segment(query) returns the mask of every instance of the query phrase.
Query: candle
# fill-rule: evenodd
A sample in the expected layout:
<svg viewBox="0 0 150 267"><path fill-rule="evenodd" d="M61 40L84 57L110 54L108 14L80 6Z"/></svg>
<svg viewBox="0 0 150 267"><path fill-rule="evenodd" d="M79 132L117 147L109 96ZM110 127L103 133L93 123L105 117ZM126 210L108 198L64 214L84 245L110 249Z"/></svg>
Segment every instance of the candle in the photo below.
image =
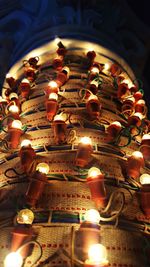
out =
<svg viewBox="0 0 150 267"><path fill-rule="evenodd" d="M25 173L28 173L33 162L36 155L35 151L34 150L31 145L31 141L26 139L21 142L21 148L19 152L19 154L21 162L22 167Z"/></svg>
<svg viewBox="0 0 150 267"><path fill-rule="evenodd" d="M141 141L140 150L142 153L145 160L150 160L150 134L144 134Z"/></svg>
<svg viewBox="0 0 150 267"><path fill-rule="evenodd" d="M109 265L107 258L107 252L105 246L102 246L104 245L98 243L98 244L91 245L90 249L89 247L88 255L88 259L85 261L84 266L85 267L108 267Z"/></svg>
<svg viewBox="0 0 150 267"><path fill-rule="evenodd" d="M131 96L129 97L123 101L122 108L122 113L128 116L129 116L133 113L134 109L135 99L133 96Z"/></svg>
<svg viewBox="0 0 150 267"><path fill-rule="evenodd" d="M80 140L78 147L77 153L76 155L75 164L76 166L84 168L86 166L87 166L91 158L91 155L93 151L91 139L88 137L82 137Z"/></svg>
<svg viewBox="0 0 150 267"><path fill-rule="evenodd" d="M98 168L94 167L93 167L89 169L87 180L87 183L90 189L91 195L91 197L95 203L98 209L102 208L106 206L106 191L104 183L104 176Z"/></svg>
<svg viewBox="0 0 150 267"><path fill-rule="evenodd" d="M110 142L114 141L118 136L121 130L122 130L122 126L120 122L116 121L113 122L108 126L106 131L107 133L107 141Z"/></svg>
<svg viewBox="0 0 150 267"><path fill-rule="evenodd" d="M58 95L55 93L50 93L48 100L46 100L46 104L47 118L49 121L53 121L52 120L56 113L58 109L58 104L57 99L58 101Z"/></svg>
<svg viewBox="0 0 150 267"><path fill-rule="evenodd" d="M30 84L28 80L29 79L23 79L20 84L19 87L20 93L21 91L21 96L24 98L28 98L30 92L31 86L30 88Z"/></svg>
<svg viewBox="0 0 150 267"><path fill-rule="evenodd" d="M70 69L66 66L64 67L63 68L57 75L56 80L56 81L59 87L60 87L65 84L65 83L69 78Z"/></svg>
<svg viewBox="0 0 150 267"><path fill-rule="evenodd" d="M21 267L23 263L23 259L19 252L12 252L10 253L6 256L6 257L4 261L4 267Z"/></svg>
<svg viewBox="0 0 150 267"><path fill-rule="evenodd" d="M9 129L9 135L10 147L14 149L17 148L18 145L20 141L20 138L23 133L22 129L20 128L22 128L22 124L20 120L14 120L11 125Z"/></svg>
<svg viewBox="0 0 150 267"><path fill-rule="evenodd" d="M39 163L36 168L36 171L35 171L30 179L30 184L29 182L28 188L26 194L26 200L27 204L31 206L35 206L43 191L45 186L45 184L47 180L47 175L49 171L49 165L45 163Z"/></svg>
<svg viewBox="0 0 150 267"><path fill-rule="evenodd" d="M63 115L64 114L58 114L60 115L56 115L54 118L54 120L52 126L54 134L54 139L56 144L62 144L66 142L66 136L67 126L64 120Z"/></svg>
<svg viewBox="0 0 150 267"><path fill-rule="evenodd" d="M147 217L150 217L150 175L148 174L142 174L140 177L140 182L142 186L141 189L140 195L140 199L141 207L144 213Z"/></svg>
<svg viewBox="0 0 150 267"><path fill-rule="evenodd" d="M75 244L79 251L79 254L81 250L82 252L82 258L87 258L87 254L90 246L101 241L100 232L100 227L99 223L100 219L100 216L98 211L94 209L89 209L91 210L86 211L85 216L85 221L81 223L80 227L76 234L76 244Z"/></svg>
<svg viewBox="0 0 150 267"><path fill-rule="evenodd" d="M91 118L91 119L95 120L96 118L97 120L100 114L101 106L99 102L99 100L97 96L92 94L87 100L86 107L87 112Z"/></svg>
<svg viewBox="0 0 150 267"><path fill-rule="evenodd" d="M144 159L142 153L139 151L134 151L130 157L128 158L127 163L127 175L132 178L135 179L136 179L140 176L140 172L141 168L145 167L144 166Z"/></svg>

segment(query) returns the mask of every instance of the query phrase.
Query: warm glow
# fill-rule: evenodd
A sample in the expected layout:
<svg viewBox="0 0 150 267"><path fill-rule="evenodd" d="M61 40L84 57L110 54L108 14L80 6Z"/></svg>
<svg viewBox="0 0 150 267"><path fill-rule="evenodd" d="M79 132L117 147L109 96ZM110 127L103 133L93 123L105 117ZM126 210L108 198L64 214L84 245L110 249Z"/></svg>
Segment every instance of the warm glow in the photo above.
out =
<svg viewBox="0 0 150 267"><path fill-rule="evenodd" d="M95 167L91 167L88 172L88 177L97 177L100 173L101 175L101 172L99 168Z"/></svg>
<svg viewBox="0 0 150 267"><path fill-rule="evenodd" d="M9 73L7 73L6 76L7 79L12 77L13 76Z"/></svg>
<svg viewBox="0 0 150 267"><path fill-rule="evenodd" d="M61 43L61 39L58 37L57 36L54 40L54 41L56 44L57 45L60 41Z"/></svg>
<svg viewBox="0 0 150 267"><path fill-rule="evenodd" d="M54 117L54 121L64 121L65 120L63 114L59 114Z"/></svg>
<svg viewBox="0 0 150 267"><path fill-rule="evenodd" d="M120 83L124 83L127 84L129 88L133 87L134 86L131 80L125 79Z"/></svg>
<svg viewBox="0 0 150 267"><path fill-rule="evenodd" d="M135 98L132 96L130 96L126 98L125 99L123 102L124 104L124 102L129 100L130 101L134 103L135 103Z"/></svg>
<svg viewBox="0 0 150 267"><path fill-rule="evenodd" d="M87 211L86 212L84 217L85 219L85 221L93 223L97 223L98 224L100 220L100 216L99 212L95 209L91 209Z"/></svg>
<svg viewBox="0 0 150 267"><path fill-rule="evenodd" d="M142 99L141 99L137 101L136 106L137 104L140 105L145 105L145 101Z"/></svg>
<svg viewBox="0 0 150 267"><path fill-rule="evenodd" d="M104 265L108 263L107 258L107 252L105 246L104 246L101 244L93 244L95 245L91 245L88 252L88 260L86 260L90 263L97 264L104 264Z"/></svg>
<svg viewBox="0 0 150 267"><path fill-rule="evenodd" d="M22 124L21 121L17 120L14 120L12 123L11 127L13 128L20 129L22 128Z"/></svg>
<svg viewBox="0 0 150 267"><path fill-rule="evenodd" d="M92 142L90 138L88 137L83 137L80 139L80 143L87 145L92 145Z"/></svg>
<svg viewBox="0 0 150 267"><path fill-rule="evenodd" d="M143 119L143 115L141 113L137 112L136 113L135 112L133 116L138 117L141 121Z"/></svg>
<svg viewBox="0 0 150 267"><path fill-rule="evenodd" d="M96 67L92 67L90 71L91 71L91 72L96 74L97 72L99 75L99 69Z"/></svg>
<svg viewBox="0 0 150 267"><path fill-rule="evenodd" d="M17 215L17 222L20 224L32 224L34 219L34 213L29 209L23 209L19 211Z"/></svg>
<svg viewBox="0 0 150 267"><path fill-rule="evenodd" d="M146 184L150 184L150 175L148 174L142 174L140 177L140 182L142 185Z"/></svg>
<svg viewBox="0 0 150 267"><path fill-rule="evenodd" d="M18 106L14 105L12 105L9 107L9 111L13 113L18 113L19 111L19 110Z"/></svg>
<svg viewBox="0 0 150 267"><path fill-rule="evenodd" d="M49 165L46 163L39 163L36 167L36 171L40 172L44 174L48 174L49 170Z"/></svg>
<svg viewBox="0 0 150 267"><path fill-rule="evenodd" d="M20 82L23 83L29 83L29 80L25 78Z"/></svg>
<svg viewBox="0 0 150 267"><path fill-rule="evenodd" d="M110 66L110 64L109 63L105 63L104 66L104 70L109 70Z"/></svg>
<svg viewBox="0 0 150 267"><path fill-rule="evenodd" d="M31 141L27 139L23 140L21 143L21 147L26 147L31 146Z"/></svg>
<svg viewBox="0 0 150 267"><path fill-rule="evenodd" d="M9 96L10 101L12 98L17 98L18 100L18 95L15 93L11 93Z"/></svg>
<svg viewBox="0 0 150 267"><path fill-rule="evenodd" d="M93 100L98 100L98 97L96 95L92 94L91 94L88 99L88 101Z"/></svg>
<svg viewBox="0 0 150 267"><path fill-rule="evenodd" d="M142 138L142 142L144 140L150 140L150 135L148 134L144 134Z"/></svg>
<svg viewBox="0 0 150 267"><path fill-rule="evenodd" d="M55 93L50 93L49 95L49 99L56 100L57 102L58 99L58 95Z"/></svg>
<svg viewBox="0 0 150 267"><path fill-rule="evenodd" d="M120 127L122 127L121 123L117 121L112 122L110 125L114 125Z"/></svg>
<svg viewBox="0 0 150 267"><path fill-rule="evenodd" d="M70 71L69 67L65 66L64 68L63 66L62 72L64 69L67 73L68 76L70 72Z"/></svg>
<svg viewBox="0 0 150 267"><path fill-rule="evenodd" d="M136 158L142 158L143 160L143 154L139 151L135 151L132 153L132 157L133 156Z"/></svg>
<svg viewBox="0 0 150 267"><path fill-rule="evenodd" d="M17 252L13 252L9 253L6 257L4 261L4 267L21 267L23 263L23 261L22 256Z"/></svg>
<svg viewBox="0 0 150 267"><path fill-rule="evenodd" d="M48 83L48 87L49 86L53 89L58 87L58 85L55 81L51 81Z"/></svg>
<svg viewBox="0 0 150 267"><path fill-rule="evenodd" d="M89 83L92 85L96 85L94 86L98 87L98 81L94 80Z"/></svg>

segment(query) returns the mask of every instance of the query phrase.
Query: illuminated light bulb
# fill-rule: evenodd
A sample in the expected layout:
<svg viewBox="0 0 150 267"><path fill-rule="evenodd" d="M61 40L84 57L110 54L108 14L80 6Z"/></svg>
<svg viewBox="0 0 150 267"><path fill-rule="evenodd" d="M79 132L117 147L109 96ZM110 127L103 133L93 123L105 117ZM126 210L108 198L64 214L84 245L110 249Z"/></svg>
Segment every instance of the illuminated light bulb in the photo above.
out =
<svg viewBox="0 0 150 267"><path fill-rule="evenodd" d="M88 254L88 258L85 262L84 267L108 267L109 265L107 258L107 251L105 247L101 244L93 244L89 249Z"/></svg>
<svg viewBox="0 0 150 267"><path fill-rule="evenodd" d="M138 113L145 114L147 111L146 104L144 100L142 99L141 99L137 101L135 105L135 112L140 112Z"/></svg>
<svg viewBox="0 0 150 267"><path fill-rule="evenodd" d="M14 113L19 113L19 109L18 106L14 105L11 105L9 108L9 112Z"/></svg>
<svg viewBox="0 0 150 267"><path fill-rule="evenodd" d="M119 100L123 100L124 99L128 96L130 92L127 84L123 83L122 83L118 85L117 96Z"/></svg>
<svg viewBox="0 0 150 267"><path fill-rule="evenodd" d="M58 93L58 88L59 90L57 82L53 80L49 82L47 87L46 88L46 92L47 94L54 93Z"/></svg>
<svg viewBox="0 0 150 267"><path fill-rule="evenodd" d="M23 259L19 252L12 252L10 253L6 256L6 257L4 261L4 267L21 267L23 263Z"/></svg>
<svg viewBox="0 0 150 267"><path fill-rule="evenodd" d="M63 114L59 114L55 116L54 119L53 124L52 122L52 127L54 134L54 139L56 144L64 144L66 141L67 126L64 120Z"/></svg>
<svg viewBox="0 0 150 267"><path fill-rule="evenodd" d="M141 168L145 167L144 166L144 161L143 154L139 151L134 151L128 159L127 162L127 175L132 178L135 179L136 179L140 176L140 172Z"/></svg>
<svg viewBox="0 0 150 267"><path fill-rule="evenodd" d="M36 154L34 150L31 145L31 141L27 139L26 139L22 141L20 147L21 145L21 148L19 152L20 159L21 163L21 165L25 173L29 173L31 165L32 165L34 160L36 156Z"/></svg>
<svg viewBox="0 0 150 267"><path fill-rule="evenodd" d="M34 213L29 209L23 209L19 211L16 218L18 224L27 224L31 225L33 223L34 217Z"/></svg>
<svg viewBox="0 0 150 267"><path fill-rule="evenodd" d="M113 63L110 67L110 72L113 77L115 77L119 76L122 72L121 67L120 69L120 65L119 67L116 63Z"/></svg>
<svg viewBox="0 0 150 267"><path fill-rule="evenodd" d="M14 99L18 99L18 95L15 93L11 93L9 96L10 101L11 100Z"/></svg>
<svg viewBox="0 0 150 267"><path fill-rule="evenodd" d="M87 211L86 212L84 217L85 219L85 221L93 223L99 224L100 218L100 216L99 212L95 209L91 209Z"/></svg>
<svg viewBox="0 0 150 267"><path fill-rule="evenodd" d="M104 66L104 70L108 71L110 67L110 63L105 63Z"/></svg>
<svg viewBox="0 0 150 267"><path fill-rule="evenodd" d="M118 136L118 135L122 129L122 126L120 122L116 121L113 122L108 126L106 131L107 135L107 141L110 142L115 141Z"/></svg>
<svg viewBox="0 0 150 267"><path fill-rule="evenodd" d="M150 160L150 135L148 134L144 134L142 138L140 146L140 150L142 153L145 160Z"/></svg>
<svg viewBox="0 0 150 267"><path fill-rule="evenodd" d="M92 94L92 96L91 94L87 100L86 104L86 108L87 112L92 120L98 119L99 115L100 115L101 107L99 100L97 96Z"/></svg>
<svg viewBox="0 0 150 267"><path fill-rule="evenodd" d="M90 71L94 73L95 74L99 74L99 69L96 67L91 67Z"/></svg>
<svg viewBox="0 0 150 267"><path fill-rule="evenodd" d="M31 89L29 80L27 79L23 79L20 84L19 87L20 93L21 91L21 96L24 98L28 98L29 94Z"/></svg>
<svg viewBox="0 0 150 267"><path fill-rule="evenodd" d="M55 93L50 93L48 99L47 98L46 103L47 119L50 121L52 121L53 117L56 115L58 108L58 104L57 99L58 101L58 95Z"/></svg>
<svg viewBox="0 0 150 267"><path fill-rule="evenodd" d="M10 73L7 73L6 76L6 78L11 78L12 77Z"/></svg>
<svg viewBox="0 0 150 267"><path fill-rule="evenodd" d="M140 196L140 202L142 210L146 217L150 218L150 174L142 174L140 177L140 182L142 186L141 185Z"/></svg>
<svg viewBox="0 0 150 267"><path fill-rule="evenodd" d="M123 101L122 108L122 113L128 116L130 116L133 112L134 111L135 99L133 96L131 96L129 97Z"/></svg>
<svg viewBox="0 0 150 267"><path fill-rule="evenodd" d="M46 163L39 163L36 168L36 171L40 172L44 174L48 174L49 170L49 165Z"/></svg>
<svg viewBox="0 0 150 267"><path fill-rule="evenodd" d="M26 200L27 204L31 206L35 206L41 195L44 189L46 181L47 181L47 175L49 171L49 165L45 163L39 163L36 167L36 171L34 172L32 176L29 184L27 189L26 196Z"/></svg>
<svg viewBox="0 0 150 267"><path fill-rule="evenodd" d="M57 75L56 80L56 81L59 87L60 87L66 83L66 82L69 78L70 69L66 66L64 67L63 68Z"/></svg>
<svg viewBox="0 0 150 267"><path fill-rule="evenodd" d="M10 147L14 149L17 148L18 145L20 141L20 138L23 133L22 129L20 128L22 128L22 124L21 121L17 120L16 120L12 121L12 122L9 128L9 135Z"/></svg>
<svg viewBox="0 0 150 267"><path fill-rule="evenodd" d="M76 166L84 168L84 167L88 165L89 161L90 161L92 152L93 152L92 143L91 139L88 137L82 137L80 140L78 147L77 154L76 152L75 164Z"/></svg>
<svg viewBox="0 0 150 267"><path fill-rule="evenodd" d="M101 172L100 169L96 168L97 167L93 167L89 169L87 180L87 183L90 189L91 195L91 197L95 203L98 209L105 207L106 203L106 191L104 183L104 176Z"/></svg>

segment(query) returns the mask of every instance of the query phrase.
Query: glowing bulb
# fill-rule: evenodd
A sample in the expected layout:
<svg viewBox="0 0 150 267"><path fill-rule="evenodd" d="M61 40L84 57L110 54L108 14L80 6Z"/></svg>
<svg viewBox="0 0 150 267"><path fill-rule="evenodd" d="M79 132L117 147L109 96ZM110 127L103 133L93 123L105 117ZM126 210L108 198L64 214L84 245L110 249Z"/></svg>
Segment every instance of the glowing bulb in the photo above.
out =
<svg viewBox="0 0 150 267"><path fill-rule="evenodd" d="M6 76L6 78L11 78L13 76L9 73L7 73Z"/></svg>
<svg viewBox="0 0 150 267"><path fill-rule="evenodd" d="M93 100L98 100L98 97L96 95L92 94L91 94L88 99L88 101Z"/></svg>
<svg viewBox="0 0 150 267"><path fill-rule="evenodd" d="M29 80L25 78L20 82L23 83L29 83Z"/></svg>
<svg viewBox="0 0 150 267"><path fill-rule="evenodd" d="M59 114L54 117L54 121L64 121L64 119L63 114Z"/></svg>
<svg viewBox="0 0 150 267"><path fill-rule="evenodd" d="M89 83L92 85L96 85L94 86L98 87L98 81L94 80Z"/></svg>
<svg viewBox="0 0 150 267"><path fill-rule="evenodd" d="M119 127L122 127L120 122L116 121L115 121L111 123L111 125L115 125Z"/></svg>
<svg viewBox="0 0 150 267"><path fill-rule="evenodd" d="M92 142L90 138L88 137L83 137L80 139L80 143L82 143L86 145L92 145Z"/></svg>
<svg viewBox="0 0 150 267"><path fill-rule="evenodd" d="M105 63L104 66L104 70L108 70L110 68L110 64L109 63Z"/></svg>
<svg viewBox="0 0 150 267"><path fill-rule="evenodd" d="M14 120L12 123L11 127L13 128L20 129L22 128L22 124L21 121L17 120Z"/></svg>
<svg viewBox="0 0 150 267"><path fill-rule="evenodd" d="M58 97L59 96L55 93L50 93L49 95L49 99L52 99L57 101Z"/></svg>
<svg viewBox="0 0 150 267"><path fill-rule="evenodd" d="M132 157L133 156L136 158L142 158L143 160L143 154L139 151L135 151L132 153Z"/></svg>
<svg viewBox="0 0 150 267"><path fill-rule="evenodd" d="M36 168L36 171L38 171L44 174L48 174L49 170L49 165L46 163L39 163Z"/></svg>
<svg viewBox="0 0 150 267"><path fill-rule="evenodd" d="M19 110L18 106L14 105L12 105L9 107L9 111L13 113L18 113L19 111Z"/></svg>
<svg viewBox="0 0 150 267"><path fill-rule="evenodd" d="M21 210L20 210L18 214L16 220L17 218L17 222L20 224L32 224L34 219L34 213L29 209L23 209Z"/></svg>
<svg viewBox="0 0 150 267"><path fill-rule="evenodd" d="M51 81L48 83L48 87L49 86L52 88L57 88L58 86L58 85L55 81Z"/></svg>
<svg viewBox="0 0 150 267"><path fill-rule="evenodd" d="M142 185L146 184L150 184L150 175L148 174L142 174L140 177L140 182Z"/></svg>
<svg viewBox="0 0 150 267"><path fill-rule="evenodd" d="M136 113L135 112L133 116L135 116L139 118L141 121L143 119L143 115L141 113L137 112Z"/></svg>
<svg viewBox="0 0 150 267"><path fill-rule="evenodd" d="M23 263L23 259L21 255L17 252L13 252L9 253L6 257L4 261L4 267L21 267Z"/></svg>
<svg viewBox="0 0 150 267"><path fill-rule="evenodd" d="M88 258L90 259L86 260L90 263L99 264L108 264L107 257L107 252L105 246L104 246L101 244L93 244L95 245L91 245L88 252Z"/></svg>
<svg viewBox="0 0 150 267"><path fill-rule="evenodd" d="M12 98L17 98L18 100L18 95L15 93L11 93L9 96L10 101Z"/></svg>
<svg viewBox="0 0 150 267"><path fill-rule="evenodd" d="M21 147L26 147L31 146L31 141L27 139L24 139L21 143Z"/></svg>
<svg viewBox="0 0 150 267"><path fill-rule="evenodd" d="M144 140L150 140L150 135L148 134L144 134L142 138L142 142Z"/></svg>
<svg viewBox="0 0 150 267"><path fill-rule="evenodd" d="M100 169L96 168L97 167L93 167L89 169L88 173L88 177L95 177L99 175L100 173L101 175L101 173Z"/></svg>
<svg viewBox="0 0 150 267"><path fill-rule="evenodd" d="M96 67L92 67L91 70L91 72L96 73L94 74L99 73L99 69Z"/></svg>
<svg viewBox="0 0 150 267"><path fill-rule="evenodd" d="M100 216L99 212L95 209L92 209L88 210L85 214L85 221L93 223L97 223L98 224L100 220Z"/></svg>
<svg viewBox="0 0 150 267"><path fill-rule="evenodd" d="M57 45L60 41L61 43L61 39L58 37L57 36L54 40L54 41L56 44Z"/></svg>

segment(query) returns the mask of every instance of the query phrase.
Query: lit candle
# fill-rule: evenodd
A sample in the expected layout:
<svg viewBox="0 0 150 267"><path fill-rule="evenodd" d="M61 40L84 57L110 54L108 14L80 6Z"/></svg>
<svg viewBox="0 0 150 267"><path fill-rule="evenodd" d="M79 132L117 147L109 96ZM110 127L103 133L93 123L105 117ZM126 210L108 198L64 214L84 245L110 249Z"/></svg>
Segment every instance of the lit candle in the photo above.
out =
<svg viewBox="0 0 150 267"><path fill-rule="evenodd" d="M66 142L66 136L67 126L64 120L63 114L58 114L60 115L56 115L54 118L54 120L52 126L54 134L54 139L56 144L62 144Z"/></svg>
<svg viewBox="0 0 150 267"><path fill-rule="evenodd" d="M19 252L12 252L10 253L6 256L6 257L4 261L4 267L21 267L23 263L23 259Z"/></svg>
<svg viewBox="0 0 150 267"><path fill-rule="evenodd" d="M105 246L104 246L101 244L96 244L92 245L89 249L88 254L88 259L85 261L84 266L85 267L108 267L109 265L107 258L107 252Z"/></svg>
<svg viewBox="0 0 150 267"><path fill-rule="evenodd" d="M132 178L135 179L136 179L140 176L140 172L141 168L145 167L144 166L144 159L142 153L139 151L134 151L130 157L128 158L127 163L127 175Z"/></svg>
<svg viewBox="0 0 150 267"><path fill-rule="evenodd" d="M147 109L146 108L146 104L144 100L142 99L141 99L137 101L135 105L135 112L138 112L144 115L146 113Z"/></svg>
<svg viewBox="0 0 150 267"><path fill-rule="evenodd" d="M94 167L93 167L89 169L87 180L87 183L90 189L91 195L91 197L95 203L98 209L102 208L106 206L106 191L104 183L104 176L98 168Z"/></svg>
<svg viewBox="0 0 150 267"><path fill-rule="evenodd" d="M8 84L10 88L14 88L16 84L16 80L12 77L10 73L7 73L6 77L6 81Z"/></svg>
<svg viewBox="0 0 150 267"><path fill-rule="evenodd" d="M133 113L134 109L135 99L133 96L131 96L129 97L123 101L122 108L122 113L128 116L129 116Z"/></svg>
<svg viewBox="0 0 150 267"><path fill-rule="evenodd" d="M85 221L81 223L80 227L76 234L76 244L75 244L79 251L81 250L84 255L81 255L86 257L84 258L87 258L87 254L90 246L96 243L97 243L101 242L100 229L100 225L99 223L100 219L100 215L98 211L94 209L89 209L91 210L86 211L85 216Z"/></svg>
<svg viewBox="0 0 150 267"><path fill-rule="evenodd" d="M21 148L19 152L19 154L21 162L22 167L25 173L28 173L36 155L35 151L34 150L31 145L31 141L27 139L26 139L21 142Z"/></svg>
<svg viewBox="0 0 150 267"><path fill-rule="evenodd" d="M92 94L87 100L86 107L87 112L91 118L91 119L95 120L96 118L97 120L100 114L101 106L99 100L97 96Z"/></svg>
<svg viewBox="0 0 150 267"><path fill-rule="evenodd" d="M80 140L78 147L77 153L76 155L75 164L76 166L84 168L86 166L87 166L91 158L91 155L93 151L91 139L88 137L82 137Z"/></svg>
<svg viewBox="0 0 150 267"><path fill-rule="evenodd" d="M18 250L20 246L21 246L25 243L29 241L31 241L33 234L33 230L31 226L31 225L20 224L20 225L15 226L11 233L12 237L11 242L11 251L13 251L14 252ZM24 258L28 256L30 246L26 246L25 248L20 251L21 256Z"/></svg>
<svg viewBox="0 0 150 267"><path fill-rule="evenodd" d="M108 126L106 131L107 135L107 141L110 142L115 140L120 132L122 128L122 126L120 122L116 121L113 122Z"/></svg>
<svg viewBox="0 0 150 267"><path fill-rule="evenodd" d="M129 94L129 89L127 84L123 83L121 83L120 85L119 83L117 94L118 99L121 100L128 96Z"/></svg>
<svg viewBox="0 0 150 267"><path fill-rule="evenodd" d="M58 95L55 93L51 93L50 92L49 97L46 101L46 107L47 115L47 119L50 121L52 121L53 117L55 116L58 109L58 104L57 99L58 101Z"/></svg>
<svg viewBox="0 0 150 267"><path fill-rule="evenodd" d="M14 120L11 125L9 129L9 135L10 147L14 149L17 148L18 145L20 141L20 138L23 133L22 129L20 128L22 128L22 124L20 120Z"/></svg>
<svg viewBox="0 0 150 267"><path fill-rule="evenodd" d="M150 217L150 175L148 174L142 174L140 177L140 182L142 186L141 185L140 199L141 207L144 213L147 217Z"/></svg>
<svg viewBox="0 0 150 267"><path fill-rule="evenodd" d="M32 67L26 67L24 73L26 78L31 82L33 82L34 81L36 77L36 73L34 68Z"/></svg>
<svg viewBox="0 0 150 267"><path fill-rule="evenodd" d="M50 93L58 93L58 88L59 90L57 82L53 80L49 82L48 85L44 90L48 96Z"/></svg>
<svg viewBox="0 0 150 267"><path fill-rule="evenodd" d="M30 180L26 194L26 198L27 204L29 204L31 206L35 206L43 191L45 186L45 184L47 180L47 175L49 171L49 165L45 163L39 163L36 168L36 170L33 174Z"/></svg>
<svg viewBox="0 0 150 267"><path fill-rule="evenodd" d="M142 153L145 160L150 160L150 134L144 134L141 141L140 150Z"/></svg>
<svg viewBox="0 0 150 267"><path fill-rule="evenodd" d="M113 63L110 67L110 72L113 77L119 76L122 72L121 67L120 69L120 65L119 67L116 63Z"/></svg>
<svg viewBox="0 0 150 267"><path fill-rule="evenodd" d="M66 83L66 82L69 78L70 69L66 66L64 67L63 68L57 75L56 80L56 81L59 87L60 87Z"/></svg>
<svg viewBox="0 0 150 267"><path fill-rule="evenodd" d="M31 87L30 86L30 81L29 83L28 79L23 79L20 84L19 87L20 93L21 91L21 96L24 98L28 98L30 91Z"/></svg>

